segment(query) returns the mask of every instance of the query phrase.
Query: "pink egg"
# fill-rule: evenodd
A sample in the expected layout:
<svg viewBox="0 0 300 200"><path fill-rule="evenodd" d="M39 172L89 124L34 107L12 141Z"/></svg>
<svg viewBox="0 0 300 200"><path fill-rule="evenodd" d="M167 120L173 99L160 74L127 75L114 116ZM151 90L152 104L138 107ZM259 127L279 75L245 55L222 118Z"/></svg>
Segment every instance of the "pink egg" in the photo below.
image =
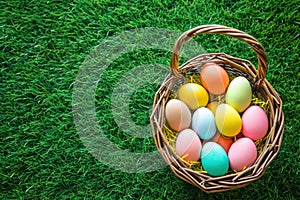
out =
<svg viewBox="0 0 300 200"><path fill-rule="evenodd" d="M254 143L251 139L245 137L237 140L232 144L229 150L228 155L229 160L231 169L236 171L240 171L247 167L251 166L255 161L257 157L257 151L256 147Z"/></svg>
<svg viewBox="0 0 300 200"><path fill-rule="evenodd" d="M244 136L249 138L255 141L263 138L266 134L268 130L268 118L266 114L263 109L258 106L251 106L246 110L242 116L242 132Z"/></svg>
<svg viewBox="0 0 300 200"><path fill-rule="evenodd" d="M199 160L202 147L201 141L200 140L197 134L193 130L189 129L184 129L184 130L180 132L176 140L176 152L178 156L183 157L184 160L189 161L195 161Z"/></svg>

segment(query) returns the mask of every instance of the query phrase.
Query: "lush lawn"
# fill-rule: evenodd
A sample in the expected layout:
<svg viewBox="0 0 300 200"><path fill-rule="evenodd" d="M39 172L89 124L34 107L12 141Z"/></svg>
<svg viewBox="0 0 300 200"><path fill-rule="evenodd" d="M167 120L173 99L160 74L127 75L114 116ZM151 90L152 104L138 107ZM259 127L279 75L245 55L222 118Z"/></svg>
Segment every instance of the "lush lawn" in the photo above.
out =
<svg viewBox="0 0 300 200"><path fill-rule="evenodd" d="M112 1L108 0L98 1L86 0L68 1L19 1L7 0L0 3L0 63L0 102L0 199L170 199L248 199L298 199L300 195L300 170L299 125L300 97L299 93L300 65L299 57L300 45L300 0L221 1L203 0L192 3L185 1L160 1L156 0L136 1ZM131 29L147 27L161 28L181 33L191 28L203 24L221 24L234 27L253 35L263 44L269 57L269 68L266 77L282 98L284 112L286 117L285 134L280 152L261 179L239 190L209 195L176 178L168 167L147 173L128 173L113 169L94 158L82 143L75 126L72 110L72 88L84 60L95 47L110 37ZM134 152L149 152L156 149L152 138L137 138L122 131L115 122L110 107L111 94L123 74L140 64L159 63L167 67L170 59L171 51L142 49L122 55L109 66L98 83L96 93L96 109L100 127L108 138L121 148ZM217 52L222 51L235 56L248 59L256 63L255 55L246 45L226 37L209 35L195 39L209 52ZM141 88L134 92L129 103L131 118L138 124L145 125L149 124L149 112L157 86Z"/></svg>

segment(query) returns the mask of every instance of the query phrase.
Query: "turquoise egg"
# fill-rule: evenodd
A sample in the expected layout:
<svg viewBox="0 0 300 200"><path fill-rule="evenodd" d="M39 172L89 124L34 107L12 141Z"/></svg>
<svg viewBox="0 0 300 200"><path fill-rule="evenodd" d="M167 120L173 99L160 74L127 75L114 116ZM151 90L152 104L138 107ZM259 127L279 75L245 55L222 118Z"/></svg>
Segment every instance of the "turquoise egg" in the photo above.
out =
<svg viewBox="0 0 300 200"><path fill-rule="evenodd" d="M221 176L226 174L228 170L229 166L229 160L227 155L224 149L218 144L214 142L208 142L204 144L204 145L201 152L201 159L202 165L204 169L209 175L214 176Z"/></svg>

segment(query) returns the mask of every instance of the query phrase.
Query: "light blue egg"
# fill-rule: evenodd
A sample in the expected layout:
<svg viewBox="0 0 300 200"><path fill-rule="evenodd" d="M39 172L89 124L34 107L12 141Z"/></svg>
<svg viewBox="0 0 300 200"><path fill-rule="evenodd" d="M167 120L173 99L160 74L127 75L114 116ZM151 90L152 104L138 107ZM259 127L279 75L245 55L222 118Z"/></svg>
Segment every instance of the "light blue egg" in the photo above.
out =
<svg viewBox="0 0 300 200"><path fill-rule="evenodd" d="M212 139L216 132L216 127L214 115L208 108L202 107L200 108L198 108L194 113L192 119L192 129L198 134L201 139L206 140Z"/></svg>
<svg viewBox="0 0 300 200"><path fill-rule="evenodd" d="M218 144L214 142L208 142L204 144L204 145L201 152L201 162L204 169L209 175L214 176L221 176L226 174L228 170L229 166L229 160L227 155L224 149Z"/></svg>

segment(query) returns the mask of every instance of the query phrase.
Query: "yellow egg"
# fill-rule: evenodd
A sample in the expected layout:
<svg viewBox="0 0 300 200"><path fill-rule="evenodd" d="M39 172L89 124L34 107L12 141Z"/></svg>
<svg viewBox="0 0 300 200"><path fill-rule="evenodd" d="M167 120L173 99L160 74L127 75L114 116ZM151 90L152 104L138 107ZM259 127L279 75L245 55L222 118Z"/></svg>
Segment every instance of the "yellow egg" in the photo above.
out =
<svg viewBox="0 0 300 200"><path fill-rule="evenodd" d="M241 130L242 126L242 121L240 116L238 112L231 106L227 104L220 104L217 109L215 115L216 124L219 131L225 136L229 137L233 137L239 134Z"/></svg>
<svg viewBox="0 0 300 200"><path fill-rule="evenodd" d="M194 110L200 107L203 107L207 105L209 97L207 91L201 85L194 83L188 83L181 86L178 91L178 98L186 104L190 109Z"/></svg>
<svg viewBox="0 0 300 200"><path fill-rule="evenodd" d="M213 114L215 114L217 107L221 104L218 102L210 102L207 106L207 108L213 112Z"/></svg>

